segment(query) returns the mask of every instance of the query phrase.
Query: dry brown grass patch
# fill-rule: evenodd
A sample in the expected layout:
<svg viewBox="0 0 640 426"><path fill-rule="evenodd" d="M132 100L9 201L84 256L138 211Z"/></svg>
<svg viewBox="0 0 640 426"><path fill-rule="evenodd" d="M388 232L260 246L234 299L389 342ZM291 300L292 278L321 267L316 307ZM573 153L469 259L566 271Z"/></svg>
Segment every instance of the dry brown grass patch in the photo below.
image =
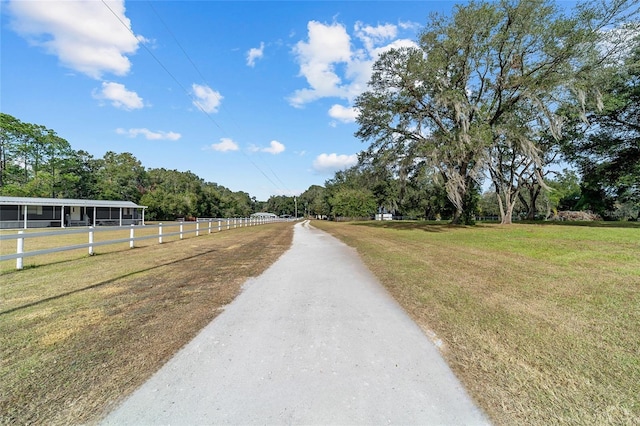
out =
<svg viewBox="0 0 640 426"><path fill-rule="evenodd" d="M289 247L292 239L292 224L284 223L235 230L131 250L124 248L91 257L83 257L2 275L0 319L0 424L65 424L92 423L152 374L236 297L246 279L260 274Z"/></svg>
<svg viewBox="0 0 640 426"><path fill-rule="evenodd" d="M532 225L457 227L411 223L385 224L378 223L340 224L315 221L314 225L327 230L357 249L367 265L407 311L434 339L441 338L447 349L444 354L449 364L479 404L497 425L594 424L640 424L640 286L640 227L602 228Z"/></svg>

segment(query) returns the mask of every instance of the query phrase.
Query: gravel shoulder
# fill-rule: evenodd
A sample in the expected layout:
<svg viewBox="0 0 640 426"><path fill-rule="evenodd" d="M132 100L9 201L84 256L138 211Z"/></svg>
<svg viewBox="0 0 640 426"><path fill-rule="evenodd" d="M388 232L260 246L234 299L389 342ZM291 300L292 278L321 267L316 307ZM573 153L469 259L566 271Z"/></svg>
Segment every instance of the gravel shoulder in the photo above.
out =
<svg viewBox="0 0 640 426"><path fill-rule="evenodd" d="M388 294L361 262L355 251L329 235L304 222L296 225L292 247L263 274L247 282L242 293L215 319L148 381L103 420L104 424L468 424L489 424L487 419L471 400L431 341Z"/></svg>

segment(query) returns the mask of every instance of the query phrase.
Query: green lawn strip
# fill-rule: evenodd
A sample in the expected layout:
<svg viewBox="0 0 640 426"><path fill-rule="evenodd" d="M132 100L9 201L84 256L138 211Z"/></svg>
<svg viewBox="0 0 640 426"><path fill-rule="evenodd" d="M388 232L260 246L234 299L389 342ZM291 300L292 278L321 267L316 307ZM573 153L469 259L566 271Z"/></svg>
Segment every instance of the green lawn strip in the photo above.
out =
<svg viewBox="0 0 640 426"><path fill-rule="evenodd" d="M509 226L450 227L417 223L413 226L375 223L338 224L315 221L314 225L326 229L356 248L372 271L425 330L434 332L444 343L442 350L449 363L477 401L497 424L638 424L640 416L640 228L626 228L523 225Z"/></svg>

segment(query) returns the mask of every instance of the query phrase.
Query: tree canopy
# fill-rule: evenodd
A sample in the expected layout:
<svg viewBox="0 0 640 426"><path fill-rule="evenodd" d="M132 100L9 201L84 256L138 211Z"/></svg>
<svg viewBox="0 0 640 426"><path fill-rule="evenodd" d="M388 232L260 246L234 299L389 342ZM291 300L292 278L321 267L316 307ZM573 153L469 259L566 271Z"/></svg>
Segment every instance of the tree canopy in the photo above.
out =
<svg viewBox="0 0 640 426"><path fill-rule="evenodd" d="M586 116L581 119L578 105L569 106L568 111L573 113L572 130L563 141L562 149L565 156L575 164L582 176L583 193L578 207L592 210L603 216L616 216L613 206L617 203L620 207L624 206L622 215L638 218L640 214L640 35L628 41L629 55L622 57L618 66L603 71L598 83L603 93L600 105L588 104Z"/></svg>
<svg viewBox="0 0 640 426"><path fill-rule="evenodd" d="M0 195L39 197L118 200L131 201L148 206L147 215L148 219L174 219L178 217L245 217L256 211L257 201L244 192L235 192L214 183L206 182L190 171L184 172L162 169L146 169L133 154L107 151L102 158L96 158L84 151L74 151L68 141L58 136L56 132L41 125L26 123L8 114L0 113Z"/></svg>
<svg viewBox="0 0 640 426"><path fill-rule="evenodd" d="M378 158L386 158L401 167L418 159L428 162L438 173L456 210L453 222L468 222L470 215L464 213L473 208L473 191L487 171L497 194L503 223L510 223L512 211L523 183L534 180L542 185L541 170L545 165L544 154L549 148L544 142L560 139L565 118L558 107L571 100L584 104L584 99L601 95L593 84L597 69L613 62L624 45L624 31L605 31L608 27L622 25L635 10L629 8L634 2L619 0L603 3L587 3L580 5L572 16L563 15L555 2L544 0L511 1L504 0L496 2L474 2L456 6L452 16L433 15L429 21L416 48L393 49L383 54L375 64L368 91L358 97L355 104L359 110L357 137L369 142L368 155Z"/></svg>

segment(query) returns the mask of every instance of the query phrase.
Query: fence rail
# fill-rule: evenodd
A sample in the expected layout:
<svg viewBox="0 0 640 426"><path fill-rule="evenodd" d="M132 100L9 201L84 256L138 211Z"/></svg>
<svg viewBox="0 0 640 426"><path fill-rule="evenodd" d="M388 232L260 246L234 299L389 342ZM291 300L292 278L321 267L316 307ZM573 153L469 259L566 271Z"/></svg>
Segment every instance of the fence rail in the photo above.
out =
<svg viewBox="0 0 640 426"><path fill-rule="evenodd" d="M160 245L164 238L178 236L182 240L185 235L195 233L196 237L205 232L210 234L215 231L219 232L236 228L261 225L270 223L288 221L284 219L265 217L255 218L200 218L194 222L182 222L160 223L156 225L136 225L126 226L90 227L41 232L26 233L22 231L12 234L0 234L0 242L16 240L16 252L12 254L6 254L0 255L0 262L16 259L16 269L23 270L23 258L80 249L87 249L90 255L94 255L94 247L106 245L119 244L128 242L130 248L134 248L137 241L157 238ZM36 238L51 237L57 237L74 234L88 234L88 243L70 245L30 251L25 251L25 240ZM129 237L102 241L94 241L95 233L114 231L129 230ZM158 232L150 235L143 235L135 236L136 231L149 231L157 228ZM168 232L165 230L178 228L178 231Z"/></svg>

